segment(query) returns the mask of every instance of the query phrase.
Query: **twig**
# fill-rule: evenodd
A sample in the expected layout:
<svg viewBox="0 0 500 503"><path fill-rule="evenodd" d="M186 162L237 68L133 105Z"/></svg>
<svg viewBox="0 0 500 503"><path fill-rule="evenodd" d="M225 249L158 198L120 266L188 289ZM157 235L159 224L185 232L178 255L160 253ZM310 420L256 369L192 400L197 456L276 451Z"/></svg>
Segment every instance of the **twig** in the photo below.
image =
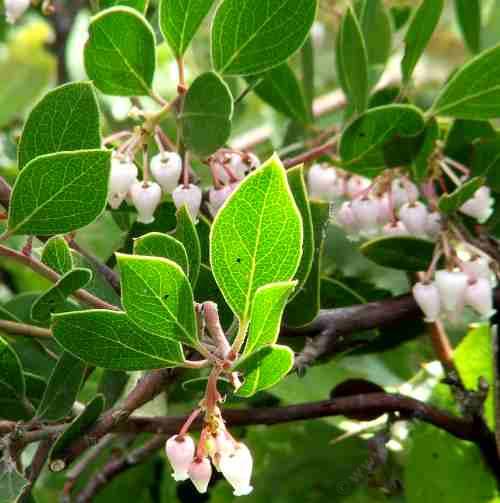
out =
<svg viewBox="0 0 500 503"><path fill-rule="evenodd" d="M30 337L49 338L53 335L50 330L42 328L32 325L4 320L0 320L0 330L2 330L9 334L26 336Z"/></svg>
<svg viewBox="0 0 500 503"><path fill-rule="evenodd" d="M309 150L295 157L288 159L284 160L283 163L286 168L290 168L301 164L313 161L327 154L336 147L338 140L338 136L335 136L334 138L324 144Z"/></svg>
<svg viewBox="0 0 500 503"><path fill-rule="evenodd" d="M124 472L146 461L155 454L157 450L161 448L164 444L166 439L166 435L157 435L142 446L134 450L129 454L110 461L93 477L89 481L76 498L76 503L83 503L92 502L100 491L115 478Z"/></svg>

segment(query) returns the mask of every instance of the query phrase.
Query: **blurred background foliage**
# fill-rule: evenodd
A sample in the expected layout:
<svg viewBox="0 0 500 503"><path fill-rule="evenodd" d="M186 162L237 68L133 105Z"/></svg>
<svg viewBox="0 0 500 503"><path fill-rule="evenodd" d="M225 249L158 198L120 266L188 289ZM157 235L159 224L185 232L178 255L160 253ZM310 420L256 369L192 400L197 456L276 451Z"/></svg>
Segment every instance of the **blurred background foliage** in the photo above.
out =
<svg viewBox="0 0 500 503"><path fill-rule="evenodd" d="M457 440L429 426L406 424L387 430L385 418L366 424L338 418L271 427L252 427L238 432L255 454L254 493L244 501L283 503L334 502L357 503L382 502L407 503L500 501L494 482L484 467L476 447ZM439 382L439 366L427 364L434 358L420 323L370 335L384 341L384 348L368 348L309 369L304 376L292 375L269 392L251 399L254 406L285 404L327 399L334 386L349 378L365 378L389 389L452 407ZM0 15L0 173L12 182L16 174L16 144L26 114L43 93L57 84L57 63L53 48L55 35L51 21L32 10L16 27L6 27ZM330 225L322 266L323 277L339 281L357 294L354 302L369 301L407 292L410 284L404 273L376 266L362 255L339 229ZM197 495L189 483L175 485L162 455L118 478L97 497L96 503L129 501L173 503L207 501L223 503L234 501L228 486L215 481L208 495ZM341 123L343 110L321 116L307 132L251 93L237 106L233 129L233 143L257 128L267 128L272 134L256 147L256 153L264 159L273 151L292 153L291 145L299 138L312 137ZM414 98L425 109L453 69L469 58L454 13L453 2L449 1L440 25L416 71ZM314 51L314 94L317 99L337 90L334 59L334 41L345 1L321 0L319 14L310 38ZM0 260L0 303L25 320L35 292L46 289L47 283L28 270L5 260ZM97 222L78 233L77 239L102 260L109 260L114 250L124 247L129 223L107 213ZM82 53L91 12L81 8L69 35L65 53L69 80L86 79ZM405 25L415 0L386 0L394 30L392 54L386 70L393 80L398 80ZM177 387L140 411L144 414L186 413L200 398L199 394ZM209 68L209 24L207 20L186 56L186 72L188 81ZM130 100L101 96L105 134L129 126ZM156 88L164 96L174 96L177 77L175 59L165 43L158 50L159 65ZM483 0L482 48L500 42L500 0ZM39 503L57 502L65 477L45 471L34 495ZM105 372L95 372L81 391L80 400L88 400L103 382ZM34 343L17 347L25 363L40 356ZM111 448L118 453L143 440L123 438ZM303 53L299 53L291 61L292 70L301 78L303 72ZM228 80L235 97L247 86L243 79ZM112 451L104 450L90 471L94 474ZM465 329L462 325L452 332L453 343L458 344ZM147 12L157 30L155 0ZM389 450L380 449L380 439L390 435ZM132 374L125 387L129 390L139 374ZM21 247L23 239L13 239L10 244ZM325 295L323 307L339 307L330 303ZM175 123L164 125L174 135ZM33 375L33 383L47 376ZM237 399L227 406L241 406ZM153 106L144 98L143 107ZM41 373L39 363L32 370ZM45 368L50 372L50 359Z"/></svg>

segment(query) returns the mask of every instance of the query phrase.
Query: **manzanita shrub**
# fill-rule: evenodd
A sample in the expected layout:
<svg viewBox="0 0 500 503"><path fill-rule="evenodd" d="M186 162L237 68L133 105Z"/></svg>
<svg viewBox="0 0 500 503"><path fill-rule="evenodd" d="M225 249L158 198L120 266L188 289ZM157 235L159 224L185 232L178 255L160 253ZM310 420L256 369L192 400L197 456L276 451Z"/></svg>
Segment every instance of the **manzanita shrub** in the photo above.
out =
<svg viewBox="0 0 500 503"><path fill-rule="evenodd" d="M498 212L500 141L500 48L490 26L500 13L498 1L452 0L319 2L315 0L139 0L50 1L3 0L1 56L31 63L41 54L58 64L58 85L41 84L46 91L35 104L32 90L25 102L16 101L16 90L37 82L38 70L26 73L21 84L15 80L16 65L2 67L10 87L0 89L0 123L5 154L0 159L0 246L2 290L0 309L0 502L175 501L230 501L244 495L249 501L442 502L500 502L498 347L494 322L500 258ZM421 92L417 76L436 28L452 19L463 34L465 61L441 78L434 58L425 78L442 82ZM29 36L31 23L54 31L43 40L54 48L55 59ZM261 104L245 112L249 99L274 109L273 126L257 128ZM318 96L314 59L328 66L326 96Z"/></svg>

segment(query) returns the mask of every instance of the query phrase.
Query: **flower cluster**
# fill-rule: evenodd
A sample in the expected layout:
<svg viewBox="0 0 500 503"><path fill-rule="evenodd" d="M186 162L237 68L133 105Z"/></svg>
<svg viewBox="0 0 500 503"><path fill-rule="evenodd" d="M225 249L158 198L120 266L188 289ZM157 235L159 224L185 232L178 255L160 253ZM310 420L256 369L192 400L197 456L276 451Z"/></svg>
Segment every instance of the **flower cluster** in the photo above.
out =
<svg viewBox="0 0 500 503"><path fill-rule="evenodd" d="M31 4L31 0L4 0L4 4L7 23L13 24L27 11Z"/></svg>
<svg viewBox="0 0 500 503"><path fill-rule="evenodd" d="M182 431L166 441L166 454L173 469L173 478L177 481L191 480L200 493L206 493L212 474L212 465L222 474L233 488L235 496L249 495L253 489L250 483L253 466L253 459L247 446L241 442L236 441L227 430L218 412L218 419L205 425L201 433L199 443L195 446L194 440Z"/></svg>
<svg viewBox="0 0 500 503"><path fill-rule="evenodd" d="M435 272L433 280L429 279L416 283L413 288L413 294L417 303L424 313L428 322L434 322L440 319L447 319L452 322L457 322L461 317L466 306L471 307L481 318L489 319L495 312L493 308L493 298L494 276L487 258L481 255L477 255L466 261L455 260L459 267L439 270Z"/></svg>

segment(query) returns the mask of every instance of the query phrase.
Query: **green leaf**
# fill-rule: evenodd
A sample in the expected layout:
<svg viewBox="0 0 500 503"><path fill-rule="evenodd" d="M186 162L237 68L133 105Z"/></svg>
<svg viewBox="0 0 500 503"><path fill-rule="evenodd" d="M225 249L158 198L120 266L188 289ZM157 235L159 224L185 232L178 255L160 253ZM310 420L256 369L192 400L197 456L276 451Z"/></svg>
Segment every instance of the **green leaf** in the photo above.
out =
<svg viewBox="0 0 500 503"><path fill-rule="evenodd" d="M144 13L147 11L149 0L98 0L100 9L105 9L117 6L126 6L137 10L142 13Z"/></svg>
<svg viewBox="0 0 500 503"><path fill-rule="evenodd" d="M36 321L45 322L50 320L51 314L60 312L66 308L67 304L67 299L76 291L86 286L92 280L92 273L89 269L75 268L64 275L47 291L36 300L32 307L31 316Z"/></svg>
<svg viewBox="0 0 500 503"><path fill-rule="evenodd" d="M199 345L192 289L186 276L180 267L169 260L161 258L154 258L117 254L118 263L121 271L122 287L122 303L130 319L145 331L158 336L195 347Z"/></svg>
<svg viewBox="0 0 500 503"><path fill-rule="evenodd" d="M233 113L233 99L228 86L218 75L212 72L208 72L199 76L191 85L186 95L182 112L180 117L182 130L183 140L187 148L200 157L208 157L227 142L231 132L231 121Z"/></svg>
<svg viewBox="0 0 500 503"><path fill-rule="evenodd" d="M284 62L302 46L315 19L317 7L317 0L223 0L219 5L214 18L211 36L212 58L216 71L229 75L250 75L264 72Z"/></svg>
<svg viewBox="0 0 500 503"><path fill-rule="evenodd" d="M0 458L0 503L12 503L17 501L17 499L22 493L24 489L29 483L27 479L19 472L17 470L15 463L11 458L10 454L7 449L3 449L2 455Z"/></svg>
<svg viewBox="0 0 500 503"><path fill-rule="evenodd" d="M155 57L155 37L152 29L148 23L136 10L126 7L114 7L99 14L93 18L89 28L89 39L85 46L84 51L85 68L89 77L95 84L98 89L105 94L123 96L141 96L150 94L156 64Z"/></svg>
<svg viewBox="0 0 500 503"><path fill-rule="evenodd" d="M104 408L104 399L102 395L97 395L92 400L85 408L71 423L57 439L53 445L49 455L49 465L53 471L61 471L57 465L57 461L64 457L66 449L76 440L85 434L98 419Z"/></svg>
<svg viewBox="0 0 500 503"><path fill-rule="evenodd" d="M441 212L449 214L457 210L467 201L474 196L475 192L484 184L484 178L480 177L475 177L465 183L450 194L445 194L440 197L439 202L439 208Z"/></svg>
<svg viewBox="0 0 500 503"><path fill-rule="evenodd" d="M264 101L283 114L301 123L310 123L311 116L306 104L304 96L298 81L294 73L288 64L284 63L263 74L258 75L249 79L249 83L260 81L252 90Z"/></svg>
<svg viewBox="0 0 500 503"><path fill-rule="evenodd" d="M395 142L399 142L403 139L414 137L421 133L425 126L424 117L418 108L407 105L389 105L368 110L348 126L341 137L339 151L346 170L362 174L366 176L374 176L381 172L386 166L387 160L387 149Z"/></svg>
<svg viewBox="0 0 500 503"><path fill-rule="evenodd" d="M201 261L201 246L197 230L193 222L190 214L186 206L182 206L176 213L177 219L177 225L175 231L175 236L183 245L187 254L189 275L188 276L193 289L196 285L199 273Z"/></svg>
<svg viewBox="0 0 500 503"><path fill-rule="evenodd" d="M278 338L282 316L287 302L292 292L297 284L296 280L291 282L275 283L260 287L256 292L251 314L249 331L243 355L245 356L258 350L262 347L267 345L276 343Z"/></svg>
<svg viewBox="0 0 500 503"><path fill-rule="evenodd" d="M483 140L474 143L474 155L472 161L471 174L475 176L484 176L486 179L486 185L496 192L500 192L500 138L493 139Z"/></svg>
<svg viewBox="0 0 500 503"><path fill-rule="evenodd" d="M31 160L41 155L64 151L99 149L101 147L100 114L96 96L93 85L89 82L77 82L60 86L46 94L32 110L24 126L18 149L18 164L20 170Z"/></svg>
<svg viewBox="0 0 500 503"><path fill-rule="evenodd" d="M365 42L369 65L385 65L391 54L392 48L392 34L393 30L391 17L382 0L358 0L354 5L356 13Z"/></svg>
<svg viewBox="0 0 500 503"><path fill-rule="evenodd" d="M162 334L147 332L131 321L126 313L102 310L87 310L85 311L59 314L53 317L53 333L56 340L68 351L91 365L114 370L124 370L128 371L153 369L176 366L184 361L181 345L172 341L173 335L169 338Z"/></svg>
<svg viewBox="0 0 500 503"><path fill-rule="evenodd" d="M41 260L42 262L60 274L64 274L70 271L73 267L73 259L70 248L66 240L61 236L54 236L47 241L42 251Z"/></svg>
<svg viewBox="0 0 500 503"><path fill-rule="evenodd" d="M485 409L485 415L489 428L495 432L494 405L494 395L493 391L494 387L493 350L493 339L491 330L488 324L483 324L470 330L466 336L459 344L454 353L454 362L465 388L469 390L478 391L479 378L483 377L489 385L488 395L484 405Z"/></svg>
<svg viewBox="0 0 500 503"><path fill-rule="evenodd" d="M71 232L87 225L95 220L105 209L107 194L111 152L99 150L49 154L38 157L30 162L19 174L13 189L7 229L9 234L28 234L46 236Z"/></svg>
<svg viewBox="0 0 500 503"><path fill-rule="evenodd" d="M435 245L436 244L430 241L413 237L401 236L403 237L385 237L374 239L363 244L360 249L363 255L377 264L382 266L400 270L413 272L424 271L428 268L433 256Z"/></svg>
<svg viewBox="0 0 500 503"><path fill-rule="evenodd" d="M429 113L435 116L437 115L474 120L481 119L485 120L500 117L500 44L490 49L482 52L458 70L441 92L434 103Z"/></svg>
<svg viewBox="0 0 500 503"><path fill-rule="evenodd" d="M200 26L212 7L214 0L161 0L160 5L159 22L162 33L174 53L178 57L182 57Z"/></svg>
<svg viewBox="0 0 500 503"><path fill-rule="evenodd" d="M366 303L366 299L357 292L344 283L340 281L330 278L321 278L321 307L327 309L347 307L354 305Z"/></svg>
<svg viewBox="0 0 500 503"><path fill-rule="evenodd" d="M36 413L36 418L51 421L56 421L64 418L70 414L75 401L83 383L86 367L83 362L67 352L63 352L60 357L52 373L48 382L41 402Z"/></svg>
<svg viewBox="0 0 500 503"><path fill-rule="evenodd" d="M327 227L330 220L330 204L318 201L311 201L310 203L312 218L314 242L313 240L314 251L312 267L307 279L302 288L299 292L288 305L285 314L285 321L287 325L296 327L305 325L313 321L317 314L320 308L320 276L322 268L321 261L322 261L323 245L325 240Z"/></svg>
<svg viewBox="0 0 500 503"><path fill-rule="evenodd" d="M455 9L458 23L462 32L465 41L467 46L472 53L478 53L481 48L481 7L480 0L455 0Z"/></svg>
<svg viewBox="0 0 500 503"><path fill-rule="evenodd" d="M435 118L432 118L427 124L423 133L422 132L423 137L419 152L414 161L412 167L412 171L413 177L416 182L423 182L427 177L429 171L431 159L436 150L436 145L439 138L439 127Z"/></svg>
<svg viewBox="0 0 500 503"><path fill-rule="evenodd" d="M122 396L129 381L129 374L124 371L118 371L106 369L102 372L97 391L103 395L105 400L105 409L108 409L114 406Z"/></svg>
<svg viewBox="0 0 500 503"><path fill-rule="evenodd" d="M401 65L404 83L408 83L418 62L430 40L435 29L439 21L444 5L444 0L422 0L421 4L414 12L405 37L405 52Z"/></svg>
<svg viewBox="0 0 500 503"><path fill-rule="evenodd" d="M366 109L368 102L369 89L368 76L368 56L363 35L358 21L351 7L349 7L344 16L338 34L336 44L336 53L337 73L340 84L345 93L356 112L361 113Z"/></svg>
<svg viewBox="0 0 500 503"><path fill-rule="evenodd" d="M269 345L262 348L243 359L234 367L235 371L242 373L244 377L244 383L239 389L236 394L244 397L249 397L260 391L263 391L270 388L276 384L288 374L293 367L294 355L293 351L289 347L278 345Z"/></svg>
<svg viewBox="0 0 500 503"><path fill-rule="evenodd" d="M312 269L315 249L314 238L314 230L310 203L304 178L303 165L287 170L287 179L295 201L301 215L303 226L303 238L302 255L300 263L295 276L298 282L295 292L291 294L291 298L298 294L304 285Z"/></svg>
<svg viewBox="0 0 500 503"><path fill-rule="evenodd" d="M491 123L487 121L475 120L463 120L459 119L454 121L446 136L444 151L445 156L453 158L453 159L466 165L470 165L474 159L475 155L474 148L478 141L491 140L496 138L497 134Z"/></svg>
<svg viewBox="0 0 500 503"><path fill-rule="evenodd" d="M188 276L189 269L187 253L182 243L170 235L156 232L152 232L139 238L134 241L134 254L139 255L166 258L178 264Z"/></svg>
<svg viewBox="0 0 500 503"><path fill-rule="evenodd" d="M19 402L23 403L23 407L26 408L24 404L26 399L26 385L21 362L15 351L11 347L6 340L0 337L0 400L3 402L8 401ZM2 403L2 408L5 408L5 403ZM2 414L0 411L0 416L4 417Z"/></svg>
<svg viewBox="0 0 500 503"><path fill-rule="evenodd" d="M269 283L288 281L294 277L300 262L303 242L303 232L301 218L287 182L286 173L279 159L275 156L247 177L230 197L218 213L212 226L211 235L211 251L210 256L213 273L218 285L232 310L244 324L248 321L254 296L257 289Z"/></svg>

